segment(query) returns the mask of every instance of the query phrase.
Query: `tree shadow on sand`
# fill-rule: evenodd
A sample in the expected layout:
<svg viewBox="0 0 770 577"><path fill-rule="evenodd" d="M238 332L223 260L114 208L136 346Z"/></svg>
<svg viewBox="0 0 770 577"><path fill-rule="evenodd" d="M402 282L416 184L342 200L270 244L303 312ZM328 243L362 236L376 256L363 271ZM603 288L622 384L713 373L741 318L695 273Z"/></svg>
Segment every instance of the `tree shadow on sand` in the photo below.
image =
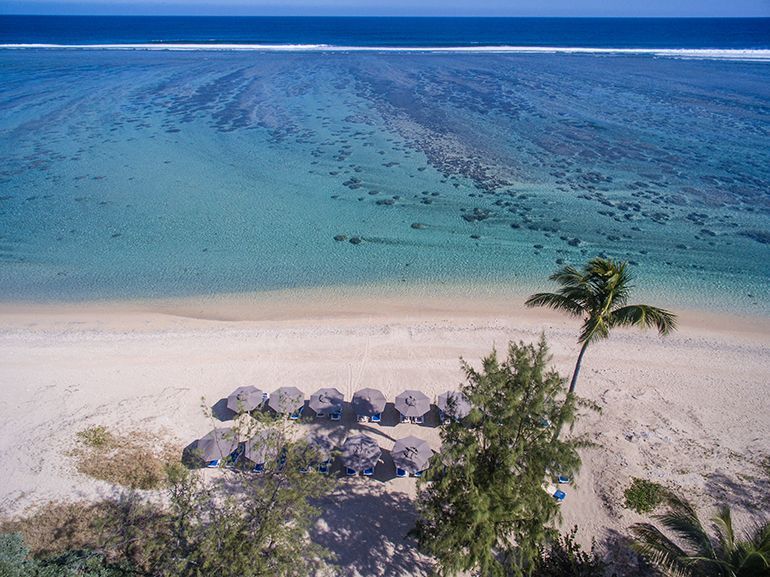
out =
<svg viewBox="0 0 770 577"><path fill-rule="evenodd" d="M717 471L706 476L706 492L715 502L733 507L739 507L750 512L757 509L758 504L763 503L770 492L770 480L766 477L747 476L739 481L723 472Z"/></svg>
<svg viewBox="0 0 770 577"><path fill-rule="evenodd" d="M376 484L368 483L345 483L332 495L316 503L324 511L312 534L313 541L332 551L336 557L333 564L341 576L361 576L417 576L430 574L433 565L429 558L417 552L417 541L406 535L414 526L417 516L412 499L404 493L388 492Z"/></svg>
<svg viewBox="0 0 770 577"><path fill-rule="evenodd" d="M608 563L606 574L609 577L645 577L655 574L653 568L631 548L631 540L629 536L612 529L607 529L604 537L597 545L597 550L603 553L604 558Z"/></svg>

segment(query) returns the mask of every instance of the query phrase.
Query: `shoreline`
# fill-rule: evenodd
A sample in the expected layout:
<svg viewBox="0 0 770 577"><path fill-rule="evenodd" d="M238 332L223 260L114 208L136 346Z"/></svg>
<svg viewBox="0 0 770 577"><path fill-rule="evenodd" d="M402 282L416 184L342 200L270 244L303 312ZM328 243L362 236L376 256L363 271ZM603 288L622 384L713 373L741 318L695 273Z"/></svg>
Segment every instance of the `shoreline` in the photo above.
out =
<svg viewBox="0 0 770 577"><path fill-rule="evenodd" d="M330 288L297 289L194 297L52 303L0 301L0 332L54 324L77 322L79 326L90 325L105 328L147 330L161 329L174 321L197 325L208 323L225 323L301 325L319 321L349 321L364 323L397 319L420 321L442 319L495 319L512 318L526 320L528 325L539 321L544 325L573 326L576 335L581 321L563 313L543 308L525 308L524 301L531 292L497 287L485 287L471 291L468 287L400 287L393 289L386 287L369 288L363 291L358 287L336 287ZM697 332L770 339L770 318L746 313L713 311L692 307L678 307L652 302L677 314L680 328Z"/></svg>

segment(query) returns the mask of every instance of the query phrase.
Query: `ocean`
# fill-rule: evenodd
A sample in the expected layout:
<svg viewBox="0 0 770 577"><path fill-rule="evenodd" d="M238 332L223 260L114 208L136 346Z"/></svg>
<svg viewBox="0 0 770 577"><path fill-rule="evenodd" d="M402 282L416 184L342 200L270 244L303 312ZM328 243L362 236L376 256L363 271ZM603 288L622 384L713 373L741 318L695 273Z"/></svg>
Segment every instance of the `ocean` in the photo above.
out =
<svg viewBox="0 0 770 577"><path fill-rule="evenodd" d="M562 264L579 264L596 254L631 261L641 294L679 305L769 315L770 299L770 19L458 19L0 17L0 294L3 301L84 301L246 293L297 288L463 286L470 292L490 287L547 287L547 276Z"/></svg>

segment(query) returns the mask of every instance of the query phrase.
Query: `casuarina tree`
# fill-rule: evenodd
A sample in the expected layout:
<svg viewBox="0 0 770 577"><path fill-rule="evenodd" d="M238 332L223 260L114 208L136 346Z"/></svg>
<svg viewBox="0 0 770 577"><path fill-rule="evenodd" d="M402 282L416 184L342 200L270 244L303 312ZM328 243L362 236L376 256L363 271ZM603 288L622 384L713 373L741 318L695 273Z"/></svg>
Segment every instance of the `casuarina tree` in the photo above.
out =
<svg viewBox="0 0 770 577"><path fill-rule="evenodd" d="M537 345L511 344L506 359L501 361L495 352L483 359L480 371L463 362L467 383L460 389L472 406L471 413L462 420L448 419L441 428L442 447L419 484L418 509L420 516L415 532L423 550L436 558L438 574L445 576L465 572L482 576L524 575L539 556L540 548L554 532L549 526L558 515L558 504L542 485L555 472L572 475L579 465L576 439L565 442L552 439L547 427L563 410L559 400L564 393L565 381L547 365L550 358L544 341ZM569 422L574 418L571 411L563 416Z"/></svg>

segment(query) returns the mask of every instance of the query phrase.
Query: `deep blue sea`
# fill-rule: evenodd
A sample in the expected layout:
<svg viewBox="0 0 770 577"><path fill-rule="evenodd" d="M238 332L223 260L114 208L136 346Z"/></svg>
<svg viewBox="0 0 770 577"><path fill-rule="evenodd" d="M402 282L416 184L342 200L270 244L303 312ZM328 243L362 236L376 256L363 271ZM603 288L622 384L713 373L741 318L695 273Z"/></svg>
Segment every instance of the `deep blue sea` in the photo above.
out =
<svg viewBox="0 0 770 577"><path fill-rule="evenodd" d="M363 19L75 18L0 17L0 194L0 299L48 301L211 295L303 287L494 286L546 287L545 278L561 263L578 264L598 254L631 261L643 296L654 295L661 302L770 315L770 20ZM93 46L85 48L9 48L29 44ZM559 48L563 50L523 51L517 47ZM238 43L244 50L210 49Z"/></svg>
<svg viewBox="0 0 770 577"><path fill-rule="evenodd" d="M122 17L0 16L0 44L21 43L72 44L156 43L323 44L334 46L393 47L541 46L551 47L731 49L770 49L770 18L735 18L731 19L697 18L413 18L275 17Z"/></svg>

